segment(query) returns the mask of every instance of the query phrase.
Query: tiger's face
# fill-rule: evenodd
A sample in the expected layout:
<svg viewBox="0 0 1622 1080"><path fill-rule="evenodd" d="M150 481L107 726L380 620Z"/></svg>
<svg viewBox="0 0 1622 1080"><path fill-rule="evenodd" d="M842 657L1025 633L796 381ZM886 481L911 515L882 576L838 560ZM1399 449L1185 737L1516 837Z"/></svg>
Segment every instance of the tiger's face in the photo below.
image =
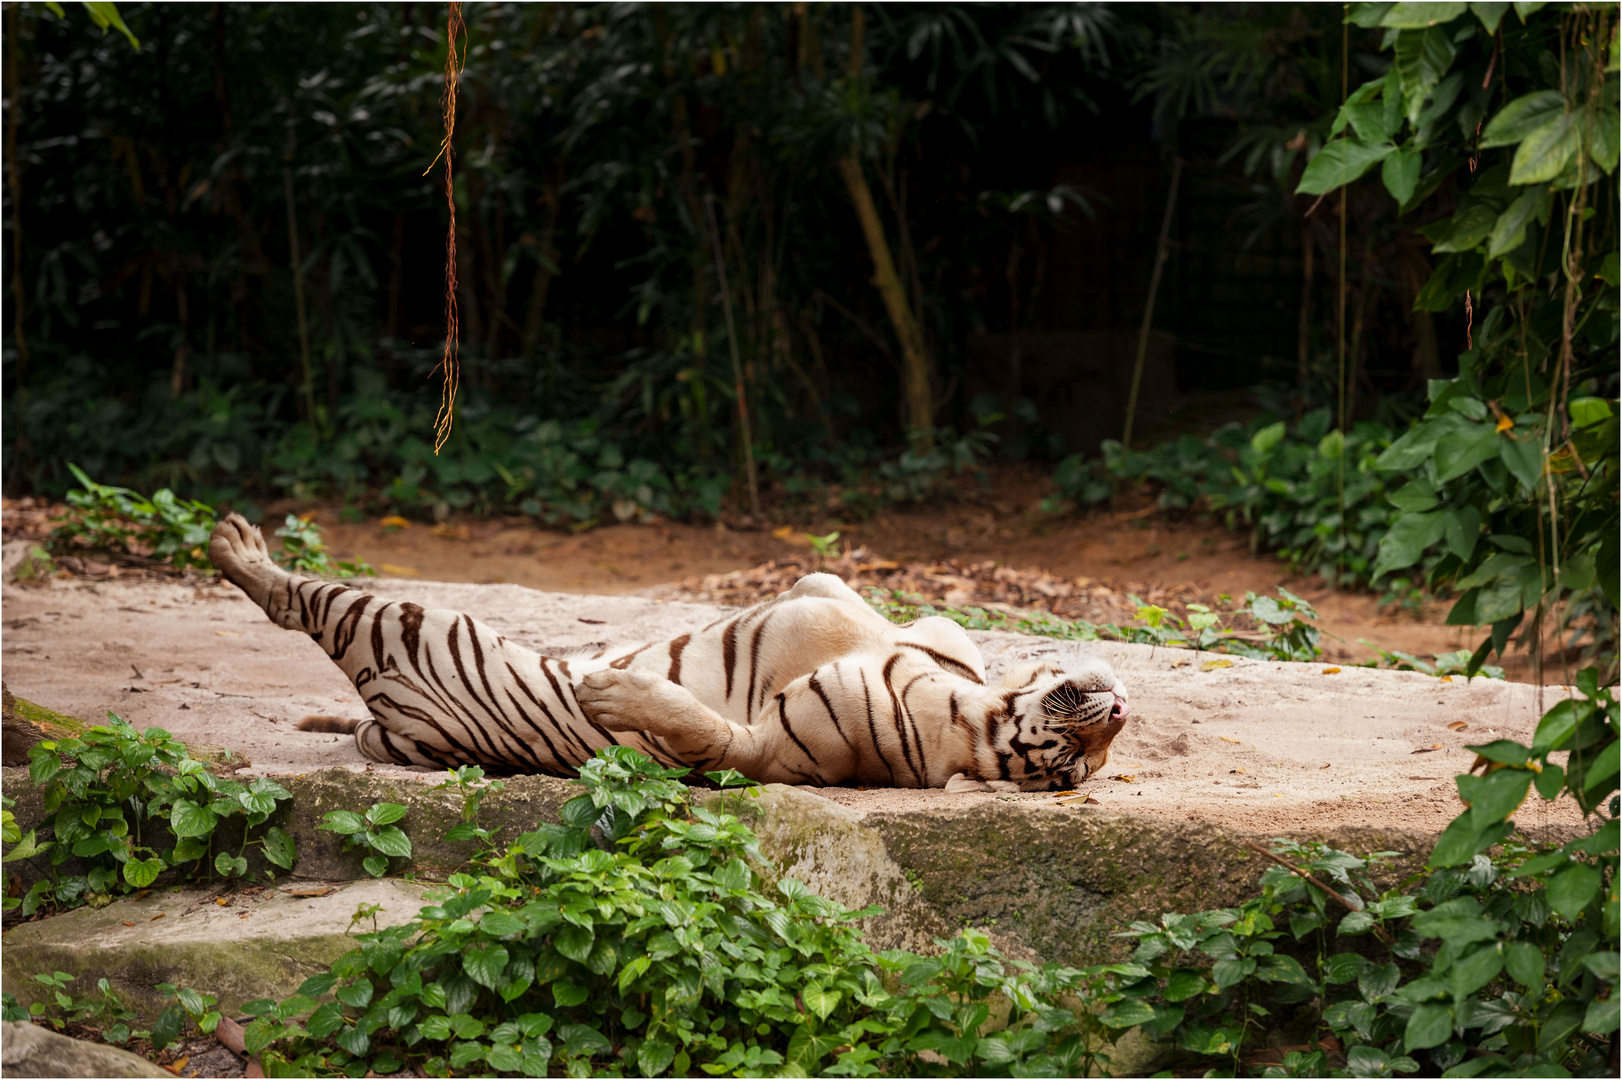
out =
<svg viewBox="0 0 1622 1080"><path fill-rule="evenodd" d="M1007 728L997 739L999 764L1006 766L1007 778L1023 790L1061 790L1074 787L1098 773L1108 761L1110 747L1130 712L1126 689L1106 662L1094 659L1079 671L1064 672L1046 664L1028 674L1026 683L1007 695Z"/></svg>

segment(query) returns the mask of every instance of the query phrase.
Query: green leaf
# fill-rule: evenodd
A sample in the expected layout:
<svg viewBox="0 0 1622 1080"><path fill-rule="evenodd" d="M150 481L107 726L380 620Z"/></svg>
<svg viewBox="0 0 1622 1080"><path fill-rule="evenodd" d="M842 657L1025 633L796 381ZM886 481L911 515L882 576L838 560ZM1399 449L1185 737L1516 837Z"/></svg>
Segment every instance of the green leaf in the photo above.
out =
<svg viewBox="0 0 1622 1080"><path fill-rule="evenodd" d="M1480 2L1473 0L1469 4L1471 11L1475 14L1489 34L1495 34L1502 18L1511 6L1509 2Z"/></svg>
<svg viewBox="0 0 1622 1080"><path fill-rule="evenodd" d="M1448 22L1464 14L1469 6L1465 2L1442 3L1414 2L1394 3L1377 25L1388 28L1407 29L1420 29Z"/></svg>
<svg viewBox="0 0 1622 1080"><path fill-rule="evenodd" d="M1421 173L1422 155L1418 148L1410 145L1400 148L1383 160L1381 172L1382 182L1390 194L1401 204L1406 204L1414 193Z"/></svg>
<svg viewBox="0 0 1622 1080"><path fill-rule="evenodd" d="M803 988L801 992L801 998L807 1008L821 1020L826 1020L837 1005L841 995L839 991L813 983Z"/></svg>
<svg viewBox="0 0 1622 1080"><path fill-rule="evenodd" d="M1529 491L1536 489L1543 470L1542 448L1529 438L1518 439L1511 436L1502 438L1498 442L1499 456L1508 470L1525 489Z"/></svg>
<svg viewBox="0 0 1622 1080"><path fill-rule="evenodd" d="M1499 215L1492 228L1488 254L1488 258L1497 258L1520 247L1525 240L1528 225L1535 220L1546 220L1550 210L1550 195L1547 187L1539 187L1522 193Z"/></svg>
<svg viewBox="0 0 1622 1080"><path fill-rule="evenodd" d="M467 975L479 984L491 989L497 989L509 959L508 951L504 946L492 944L472 947L463 955L463 967Z"/></svg>
<svg viewBox="0 0 1622 1080"><path fill-rule="evenodd" d="M1510 181L1512 185L1546 184L1559 176L1580 147L1581 133L1575 114L1561 113L1530 133L1521 143L1514 157Z"/></svg>
<svg viewBox="0 0 1622 1080"><path fill-rule="evenodd" d="M1375 921L1373 915L1366 911L1350 912L1342 919L1337 927L1337 936L1356 936L1369 932L1373 927Z"/></svg>
<svg viewBox="0 0 1622 1080"><path fill-rule="evenodd" d="M1480 144L1482 150L1519 143L1564 112L1565 100L1559 92L1554 90L1543 90L1520 97L1504 106L1483 129Z"/></svg>
<svg viewBox="0 0 1622 1080"><path fill-rule="evenodd" d="M1286 431L1286 426L1282 421L1260 429L1253 435L1250 441L1250 446L1256 453L1264 455L1284 438Z"/></svg>
<svg viewBox="0 0 1622 1080"><path fill-rule="evenodd" d="M152 1026L149 1037L154 1049L163 1050L178 1038L184 1028L185 1014L181 1008L175 1005L170 1005L164 1009Z"/></svg>
<svg viewBox="0 0 1622 1080"><path fill-rule="evenodd" d="M1134 1027L1154 1019L1155 1014L1153 1009L1148 1003L1136 998L1127 998L1110 1005L1099 1015L1099 1019L1108 1027L1119 1029ZM1218 961L1218 967L1223 963L1229 963L1233 961Z"/></svg>
<svg viewBox="0 0 1622 1080"><path fill-rule="evenodd" d="M371 835L370 844L379 853L394 857L409 857L412 850L410 839L397 826L386 825Z"/></svg>
<svg viewBox="0 0 1622 1080"><path fill-rule="evenodd" d="M1582 1024L1582 1030L1593 1034L1604 1035L1617 1031L1619 1024L1619 999L1614 993L1609 999L1590 1001Z"/></svg>
<svg viewBox="0 0 1622 1080"><path fill-rule="evenodd" d="M175 802L170 815L171 829L176 837L202 837L211 834L219 819L213 812L189 800L182 799Z"/></svg>
<svg viewBox="0 0 1622 1080"><path fill-rule="evenodd" d="M1578 725L1577 703L1568 699L1557 703L1546 712L1539 722L1531 750L1533 756L1542 757L1563 747Z"/></svg>
<svg viewBox="0 0 1622 1080"><path fill-rule="evenodd" d="M1445 482L1463 475L1488 460L1497 456L1500 437L1491 423L1470 423L1463 428L1450 432L1439 439L1435 449L1435 462L1438 482Z"/></svg>
<svg viewBox="0 0 1622 1080"><path fill-rule="evenodd" d="M1409 1019L1404 1036L1404 1049L1408 1051L1438 1046L1450 1039L1453 1029L1453 1017L1451 1008L1440 1004L1428 1003L1417 1006Z"/></svg>
<svg viewBox="0 0 1622 1080"><path fill-rule="evenodd" d="M388 867L388 861L386 857L379 855L370 855L362 860L363 867L372 877L381 878L386 874Z"/></svg>
<svg viewBox="0 0 1622 1080"><path fill-rule="evenodd" d="M1602 883L1600 871L1595 867L1587 864L1573 863L1555 874L1550 880L1547 887L1547 897L1550 908L1567 919L1576 919L1587 905L1598 893Z"/></svg>
<svg viewBox="0 0 1622 1080"><path fill-rule="evenodd" d="M1425 513L1406 513L1400 516L1379 544L1377 561L1371 576L1375 581L1389 571L1406 567L1418 562L1428 548L1443 538L1448 518L1442 510Z"/></svg>
<svg viewBox="0 0 1622 1080"><path fill-rule="evenodd" d="M1168 979L1162 995L1167 1002L1175 1003L1184 1001L1203 992L1207 985L1206 979L1199 972L1184 970L1172 972Z"/></svg>
<svg viewBox="0 0 1622 1080"><path fill-rule="evenodd" d="M388 824L401 819L406 815L407 809L404 805L390 802L376 803L366 812L366 820L375 827Z"/></svg>
<svg viewBox="0 0 1622 1080"><path fill-rule="evenodd" d="M1296 190L1297 194L1324 194L1357 179L1397 149L1391 144L1367 144L1356 138L1343 138L1330 143L1323 147L1307 165Z"/></svg>
<svg viewBox="0 0 1622 1080"><path fill-rule="evenodd" d="M1328 984L1341 984L1354 981L1361 975L1370 962L1361 955L1349 952L1336 954L1328 958L1323 964L1323 977Z"/></svg>
<svg viewBox="0 0 1622 1080"><path fill-rule="evenodd" d="M366 820L354 812L341 810L327 813L317 828L336 833L340 835L351 835L365 831L367 826Z"/></svg>
<svg viewBox="0 0 1622 1080"><path fill-rule="evenodd" d="M1439 25L1423 29L1406 29L1397 33L1395 65L1402 85L1405 113L1410 123L1416 123L1424 103L1437 83L1451 66L1455 55L1455 47L1451 35Z"/></svg>
<svg viewBox="0 0 1622 1080"><path fill-rule="evenodd" d="M245 857L231 855L229 852L221 852L216 855L214 863L215 871L225 877L246 875L247 867L247 861Z"/></svg>
<svg viewBox="0 0 1622 1080"><path fill-rule="evenodd" d="M150 886L167 866L161 858L154 856L144 860L131 858L123 864L122 873L125 881L133 887L138 889Z"/></svg>
<svg viewBox="0 0 1622 1080"><path fill-rule="evenodd" d="M1479 536L1481 519L1479 511L1473 507L1467 506L1462 508L1450 507L1445 512L1446 520L1444 536L1448 550L1467 563L1474 551Z"/></svg>
<svg viewBox="0 0 1622 1080"><path fill-rule="evenodd" d="M562 979L551 982L551 987L555 1003L558 1007L567 1008L577 1006L585 1002L589 995L587 988L566 979Z"/></svg>
<svg viewBox="0 0 1622 1080"><path fill-rule="evenodd" d="M1534 991L1538 990L1543 984L1545 976L1545 960L1541 949L1533 943L1524 941L1512 941L1504 944L1504 966L1510 977L1522 985Z"/></svg>
<svg viewBox="0 0 1622 1080"><path fill-rule="evenodd" d="M265 856L270 862L285 869L291 869L296 861L296 847L294 839L290 834L278 827L272 827L267 830L262 846Z"/></svg>
<svg viewBox="0 0 1622 1080"><path fill-rule="evenodd" d="M1492 234L1499 215L1494 205L1485 201L1467 199L1465 203L1451 218L1448 230L1443 239L1434 245L1432 250L1436 253L1453 253L1473 250Z"/></svg>
<svg viewBox="0 0 1622 1080"><path fill-rule="evenodd" d="M1489 943L1468 952L1456 961L1448 972L1448 983L1456 1000L1462 1000L1485 986L1503 970L1505 963L1496 943Z"/></svg>
<svg viewBox="0 0 1622 1080"><path fill-rule="evenodd" d="M1492 824L1507 820L1519 807L1526 797L1534 774L1528 769L1505 768L1493 772L1471 785L1468 797L1471 804L1471 812L1476 828L1483 829ZM1467 792L1461 776L1460 788L1461 796Z"/></svg>
<svg viewBox="0 0 1622 1080"><path fill-rule="evenodd" d="M589 958L594 938L594 931L589 927L582 927L569 924L560 927L553 935L553 943L558 952L571 959L584 963Z"/></svg>

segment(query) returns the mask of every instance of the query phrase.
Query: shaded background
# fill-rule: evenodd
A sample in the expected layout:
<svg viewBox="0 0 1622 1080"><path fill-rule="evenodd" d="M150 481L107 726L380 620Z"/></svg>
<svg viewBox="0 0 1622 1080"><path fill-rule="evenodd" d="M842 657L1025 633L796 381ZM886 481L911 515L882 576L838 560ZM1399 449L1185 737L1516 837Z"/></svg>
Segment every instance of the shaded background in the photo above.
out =
<svg viewBox="0 0 1622 1080"><path fill-rule="evenodd" d="M852 498L867 477L994 455L1048 462L1118 436L1175 158L1183 159L1137 427L1151 437L1261 406L1288 418L1334 400L1338 204L1289 195L1341 98L1340 5L867 5L853 64L855 5L518 5L470 4L455 146L463 378L456 430L441 456L430 451L444 310L446 208L438 167L445 5L121 5L140 47L34 5L5 8L5 492L61 492L71 459L97 478L242 505L282 495L328 498L374 512L520 511L550 522L714 513L742 505L741 448L721 285L732 300L754 449L767 499ZM1452 210L1449 189L1400 226L1376 179L1352 187L1345 254L1352 415L1398 422L1414 411L1424 379L1451 369L1464 327L1409 307L1431 269L1413 228ZM908 456L899 345L873 279L873 261L836 162L857 154L927 351L937 433L933 453ZM1352 85L1383 71L1376 31L1349 30ZM712 196L720 237L710 237L703 205Z"/></svg>

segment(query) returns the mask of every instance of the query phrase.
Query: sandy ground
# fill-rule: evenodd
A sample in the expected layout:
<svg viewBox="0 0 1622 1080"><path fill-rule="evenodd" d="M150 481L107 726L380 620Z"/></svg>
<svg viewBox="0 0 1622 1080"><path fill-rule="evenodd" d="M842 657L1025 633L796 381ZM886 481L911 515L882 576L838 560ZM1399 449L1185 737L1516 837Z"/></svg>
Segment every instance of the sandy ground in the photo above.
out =
<svg viewBox="0 0 1622 1080"><path fill-rule="evenodd" d="M1452 778L1472 764L1464 745L1508 736L1528 743L1540 712L1535 686L1486 679L1443 681L1417 673L1256 661L1124 644L1078 645L1008 634L975 634L992 670L1022 659L1097 649L1112 662L1131 690L1133 711L1109 766L1084 792L1107 808L1267 831L1353 825L1438 830L1460 810ZM0 618L5 680L14 695L92 721L112 710L139 727L158 725L189 741L229 748L248 757L254 773L296 773L334 766L365 767L350 738L295 731L294 723L312 713L364 716L359 695L305 636L277 629L235 588L224 583L197 587L163 581L55 581L23 588L7 573ZM634 596L587 596L541 592L514 585L476 585L383 578L369 586L378 595L468 611L517 642L539 650L670 637L712 621L717 608ZM889 810L1005 797L1057 804L1052 796L826 789L821 793L857 810ZM1528 826L1574 823L1576 811L1536 805L1519 817ZM1545 708L1567 691L1549 686L1541 691ZM21 552L7 545L7 568Z"/></svg>

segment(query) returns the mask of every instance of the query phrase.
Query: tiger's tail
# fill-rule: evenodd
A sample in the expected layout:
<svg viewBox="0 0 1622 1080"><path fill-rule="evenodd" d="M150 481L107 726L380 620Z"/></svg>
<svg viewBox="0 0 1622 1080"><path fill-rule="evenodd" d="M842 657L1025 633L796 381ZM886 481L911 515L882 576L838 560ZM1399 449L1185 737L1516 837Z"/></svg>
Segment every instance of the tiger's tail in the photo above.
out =
<svg viewBox="0 0 1622 1080"><path fill-rule="evenodd" d="M297 730L309 732L348 735L354 733L361 720L327 715L307 716L295 725Z"/></svg>

